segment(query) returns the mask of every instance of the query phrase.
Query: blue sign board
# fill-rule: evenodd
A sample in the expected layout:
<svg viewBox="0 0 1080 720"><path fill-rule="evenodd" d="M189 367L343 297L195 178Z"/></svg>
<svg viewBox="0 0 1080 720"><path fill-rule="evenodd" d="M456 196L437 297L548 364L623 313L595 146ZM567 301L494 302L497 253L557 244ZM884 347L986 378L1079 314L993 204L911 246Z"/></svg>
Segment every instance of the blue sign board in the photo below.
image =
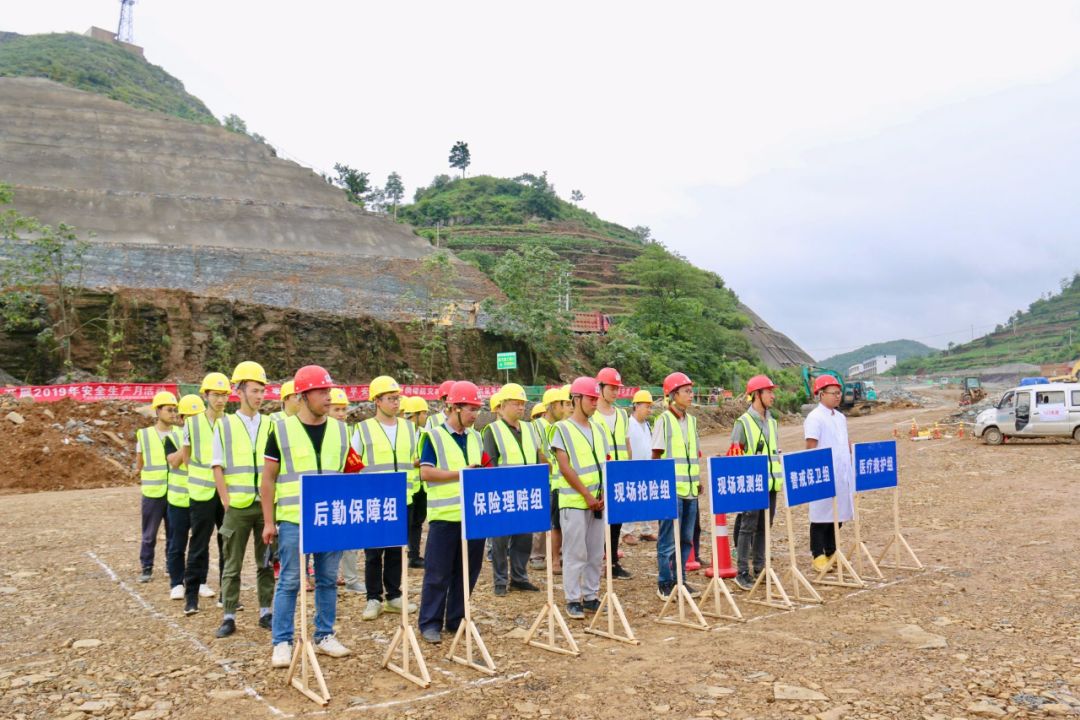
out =
<svg viewBox="0 0 1080 720"><path fill-rule="evenodd" d="M466 539L476 539L505 536L522 533L543 532L550 530L551 524L549 469L546 464L538 465L509 466L463 469L461 475L463 531Z"/></svg>
<svg viewBox="0 0 1080 720"><path fill-rule="evenodd" d="M605 475L604 498L607 522L611 524L674 519L678 512L674 459L661 460L638 460L610 461L605 464Z"/></svg>
<svg viewBox="0 0 1080 720"><path fill-rule="evenodd" d="M758 510L769 508L769 466L768 457L764 455L745 455L739 456L708 457L708 475L710 479L712 510L713 514L722 514Z"/></svg>
<svg viewBox="0 0 1080 720"><path fill-rule="evenodd" d="M406 491L407 477L405 472L391 473L302 475L300 479L300 545L302 553L309 553L384 547L400 547L408 543Z"/></svg>
<svg viewBox="0 0 1080 720"><path fill-rule="evenodd" d="M795 506L822 499L835 497L835 477L831 449L827 448L816 449L783 454L783 463L785 482L786 498L788 506Z"/></svg>
<svg viewBox="0 0 1080 720"><path fill-rule="evenodd" d="M859 443L854 445L854 461L856 473L856 492L895 487L898 483L897 447L895 440L879 442Z"/></svg>

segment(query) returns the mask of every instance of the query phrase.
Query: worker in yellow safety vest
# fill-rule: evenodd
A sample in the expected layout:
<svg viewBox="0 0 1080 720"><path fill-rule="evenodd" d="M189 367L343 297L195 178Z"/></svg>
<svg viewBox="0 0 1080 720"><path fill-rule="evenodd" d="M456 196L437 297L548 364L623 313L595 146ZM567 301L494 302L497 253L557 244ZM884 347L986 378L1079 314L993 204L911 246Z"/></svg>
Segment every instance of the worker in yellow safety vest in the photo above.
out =
<svg viewBox="0 0 1080 720"><path fill-rule="evenodd" d="M653 430L653 459L669 458L675 460L676 493L678 497L678 514L680 525L681 561L685 568L693 543L693 535L698 513L700 453L696 418L688 413L693 401L693 381L682 371L668 374L663 383L663 389L668 408L658 419ZM666 601L675 587L676 579L674 549L674 521L660 520L657 548L658 576L658 596ZM694 598L701 593L684 581L683 585Z"/></svg>
<svg viewBox="0 0 1080 720"><path fill-rule="evenodd" d="M423 482L419 478L419 451L421 435L425 430L429 408L424 398L417 396L403 398L401 404L402 413L406 419L410 421L414 435L417 451L413 459L414 469L414 490L409 508L409 537L408 568L413 569L424 568L424 562L420 552L420 544L427 511L427 493Z"/></svg>
<svg viewBox="0 0 1080 720"><path fill-rule="evenodd" d="M532 423L537 430L543 451L550 467L549 475L551 491L552 551L554 555L552 559L552 573L561 575L561 531L559 521L558 482L560 478L558 464L551 449L550 442L554 425L569 416L571 407L568 385L563 387L546 389L541 402L535 407L542 408L541 414L535 417ZM538 534L533 543L530 564L534 569L545 569L546 543L542 534Z"/></svg>
<svg viewBox="0 0 1080 720"><path fill-rule="evenodd" d="M747 411L736 420L731 434L731 445L737 445L745 455L766 455L769 459L769 493L770 505L767 519L763 510L738 513L735 523L735 535L738 569L734 584L744 590L752 590L757 577L765 570L765 553L769 551L765 546L765 522L772 524L775 514L778 493L783 482L783 475L776 418L771 413L777 386L767 375L757 375L748 380L746 394L751 403ZM754 567L751 574L751 560Z"/></svg>
<svg viewBox="0 0 1080 720"><path fill-rule="evenodd" d="M629 424L627 412L615 404L622 385L621 375L614 367L604 367L597 375L601 393L597 403L597 410L591 418L606 434L611 452L611 460L619 461L633 459L628 440L628 430ZM612 577L616 579L630 579L632 574L621 566L619 546L621 538L629 545L635 545L638 541L635 535L622 533L623 528L621 523L612 523L608 529L611 540L612 554Z"/></svg>
<svg viewBox="0 0 1080 720"><path fill-rule="evenodd" d="M281 567L273 602L271 640L273 647L271 667L288 668L292 658L296 599L300 586L301 561L299 537L301 476L341 473L344 469L349 449L346 424L328 416L330 408L330 391L335 385L329 373L320 366L310 365L299 369L294 377L295 391L300 397L300 409L297 414L277 421L267 443L260 492L264 518L263 543L269 545L277 537ZM313 553L315 577L315 630L313 636L316 652L334 657L348 656L351 652L339 642L334 634L337 600L336 583L341 551Z"/></svg>
<svg viewBox="0 0 1080 720"><path fill-rule="evenodd" d="M178 405L178 427L174 427L169 436L163 438L167 460L170 466L167 489L167 518L170 528L166 549L166 559L170 582L170 600L181 601L185 599L184 576L187 547L190 535L190 504L187 480L188 467L183 464L182 439L182 428L187 418L205 412L205 406L199 395L189 394L180 398Z"/></svg>
<svg viewBox="0 0 1080 720"><path fill-rule="evenodd" d="M344 586L344 592L351 594L365 594L365 583L359 579L359 550L343 550L339 566L340 574L338 581L338 585ZM348 423L349 402L345 390L339 387L330 389L330 409L329 416L345 424L347 428L348 435L351 439L355 427ZM305 559L305 568L307 579L307 590L311 592L314 588L312 573L311 556L307 555Z"/></svg>
<svg viewBox="0 0 1080 720"><path fill-rule="evenodd" d="M599 384L593 377L579 377L570 385L572 411L569 417L555 424L549 444L558 464L560 476L557 482L560 526L562 531L563 585L567 604L567 616L581 620L586 610L596 612L599 608L599 595L601 568L605 548L602 487L603 469L610 451L607 436L591 418L595 413L600 394Z"/></svg>
<svg viewBox="0 0 1080 720"><path fill-rule="evenodd" d="M219 532L223 540L225 564L220 593L223 610L223 621L216 633L217 638L227 637L236 631L236 613L239 608L240 577L249 536L253 536L260 627L270 630L274 582L271 556L262 540L264 520L259 487L267 444L273 422L260 412L267 382L266 374L262 366L252 361L242 361L236 367L230 380L240 401L237 412L224 415L218 425L214 438L212 466L218 493L224 508L224 521Z"/></svg>
<svg viewBox="0 0 1080 720"><path fill-rule="evenodd" d="M300 403L298 395L295 393L293 380L288 380L280 385L280 393L281 409L270 414L269 418L273 422L294 415L298 412Z"/></svg>
<svg viewBox="0 0 1080 720"><path fill-rule="evenodd" d="M151 407L155 414L155 422L153 426L141 429L136 434L136 471L140 479L141 493L141 526L140 563L142 570L137 582L146 583L151 581L157 537L160 527L164 521L167 547L171 528L167 515L167 491L169 468L165 443L172 435L177 416L177 399L173 393L164 391L153 396Z"/></svg>
<svg viewBox="0 0 1080 720"><path fill-rule="evenodd" d="M424 558L425 568L418 623L423 639L430 643L440 643L443 629L454 634L464 617L464 584L462 556L462 510L460 500L460 470L481 467L484 461L481 435L473 428L482 405L478 387L469 381L457 381L446 395L447 418L444 423L429 430L422 442L420 461L421 480L428 485L428 513L429 529ZM470 591L475 585L482 567L484 539L467 540L469 575L468 580Z"/></svg>
<svg viewBox="0 0 1080 720"><path fill-rule="evenodd" d="M368 394L376 409L375 417L359 422L352 436L352 447L364 465L360 474L403 472L407 473L406 502L411 505L414 486L419 480L413 461L416 454L416 437L409 422L399 416L401 399L400 387L395 379L389 376L380 376L371 380ZM401 550L394 548L365 548L365 581L368 601L362 614L362 620L374 620L383 612L402 613L404 600L401 595ZM415 611L415 606L409 602L409 612Z"/></svg>
<svg viewBox="0 0 1080 720"><path fill-rule="evenodd" d="M192 615L198 612L198 597L211 597L216 593L206 584L209 564L209 545L211 534L218 528L217 538L219 565L219 583L224 570L223 540L220 531L224 516L224 509L218 494L212 470L213 439L229 398L230 386L228 377L219 372L211 372L204 377L200 390L207 408L203 413L187 417L182 440L183 462L188 468L189 511L191 522L191 535L184 581L185 589L185 615Z"/></svg>
<svg viewBox="0 0 1080 720"><path fill-rule="evenodd" d="M524 388L516 383L508 383L498 391L499 405L498 417L483 429L484 450L494 466L516 466L546 463L546 458L529 424L523 420L527 398ZM491 538L494 594L498 597L506 596L509 589L536 593L540 589L528 579L528 563L533 542L533 533L518 533L512 535Z"/></svg>

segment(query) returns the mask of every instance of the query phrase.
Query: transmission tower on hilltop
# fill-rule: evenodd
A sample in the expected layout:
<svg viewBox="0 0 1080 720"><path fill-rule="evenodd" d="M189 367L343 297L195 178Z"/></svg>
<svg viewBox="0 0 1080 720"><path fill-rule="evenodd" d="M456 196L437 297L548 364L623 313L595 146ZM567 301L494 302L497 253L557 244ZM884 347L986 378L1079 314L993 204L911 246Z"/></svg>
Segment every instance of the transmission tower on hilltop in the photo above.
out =
<svg viewBox="0 0 1080 720"><path fill-rule="evenodd" d="M136 0L120 0L121 10L116 39L121 42L134 43L133 28L133 6Z"/></svg>

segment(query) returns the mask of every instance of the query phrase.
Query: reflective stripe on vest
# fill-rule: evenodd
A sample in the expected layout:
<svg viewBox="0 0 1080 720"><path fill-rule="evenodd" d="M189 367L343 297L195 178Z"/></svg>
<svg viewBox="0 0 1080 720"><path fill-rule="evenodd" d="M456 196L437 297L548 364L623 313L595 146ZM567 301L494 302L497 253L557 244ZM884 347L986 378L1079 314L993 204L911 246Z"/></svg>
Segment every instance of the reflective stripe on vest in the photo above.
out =
<svg viewBox="0 0 1080 720"><path fill-rule="evenodd" d="M188 483L190 499L201 502L209 501L216 495L216 487L211 466L213 447L212 439L217 423L211 425L205 413L187 418L187 424L190 446L190 457L188 465Z"/></svg>
<svg viewBox="0 0 1080 720"><path fill-rule="evenodd" d="M601 482L601 468L607 457L607 447L605 433L590 422L591 440L586 437L584 431L572 420L568 419L559 422L553 428L553 433L559 434L570 463L586 490L595 497L600 496ZM559 508L587 509L588 505L584 497L564 479L560 476L557 486L559 497Z"/></svg>
<svg viewBox="0 0 1080 720"><path fill-rule="evenodd" d="M425 426L425 430L429 432L444 425L447 420L447 415L443 410L429 417Z"/></svg>
<svg viewBox="0 0 1080 720"><path fill-rule="evenodd" d="M278 441L281 461L275 487L275 520L299 524L299 481L301 475L331 474L343 472L349 445L346 424L328 416L321 448L317 455L305 429L296 415L277 422L274 430Z"/></svg>
<svg viewBox="0 0 1080 720"><path fill-rule="evenodd" d="M594 414L591 419L601 430L605 435L612 454L611 460L625 460L629 458L628 445L628 418L625 410L615 407L615 427L612 431L598 409Z"/></svg>
<svg viewBox="0 0 1080 720"><path fill-rule="evenodd" d="M783 481L782 465L777 446L777 422L770 414L768 418L769 436L765 438L758 423L748 413L744 413L738 420L742 426L747 445L746 454L763 455L768 455L770 478L769 487L770 491L780 491Z"/></svg>
<svg viewBox="0 0 1080 720"><path fill-rule="evenodd" d="M520 446L513 434L513 430L501 418L487 426L486 430L492 434L500 455L498 466L535 464L537 460L537 451L532 431L522 422Z"/></svg>
<svg viewBox="0 0 1080 720"><path fill-rule="evenodd" d="M376 418L371 418L359 423L356 428L360 435L362 448L360 453L365 465L361 473L408 472L407 504L412 504L412 496L418 488L418 470L412 465L416 452L416 437L413 432L412 423L400 418L396 419L396 429L395 442L391 445L388 435ZM373 426L379 426L377 430Z"/></svg>
<svg viewBox="0 0 1080 720"><path fill-rule="evenodd" d="M154 427L142 428L138 433L142 462L142 468L140 472L141 490L143 495L148 498L158 499L165 496L167 491L168 467L163 441Z"/></svg>
<svg viewBox="0 0 1080 720"><path fill-rule="evenodd" d="M687 427L689 438L683 438L682 429L677 418L669 409L660 416L665 428L666 441L664 457L675 459L676 481L677 496L685 498L697 496L699 488L700 459L698 453L698 440L696 418L687 414Z"/></svg>
<svg viewBox="0 0 1080 720"><path fill-rule="evenodd" d="M167 502L171 505L183 508L189 507L190 501L188 492L187 465L182 465L177 468L170 468L168 473ZM182 439L179 430L174 429L170 434L173 444L178 449L182 447Z"/></svg>
<svg viewBox="0 0 1080 720"><path fill-rule="evenodd" d="M258 499L258 491L265 462L264 456L271 426L271 422L260 414L255 443L252 447L249 431L244 421L235 414L227 414L219 425L220 438L224 455L222 469L231 507L246 508Z"/></svg>
<svg viewBox="0 0 1080 720"><path fill-rule="evenodd" d="M480 434L471 428L466 431L467 458L445 425L429 431L428 436L434 446L437 468L446 471L459 471L469 466L481 464L483 452ZM427 490L427 517L429 521L439 520L443 521L460 522L462 518L460 499L460 480L448 482L429 483Z"/></svg>
<svg viewBox="0 0 1080 720"><path fill-rule="evenodd" d="M554 431L554 425L546 417L542 417L533 422L538 427L541 438L541 446L547 459L550 468L549 477L549 483L552 490L556 490L561 479L561 475L557 461L551 448L551 441Z"/></svg>

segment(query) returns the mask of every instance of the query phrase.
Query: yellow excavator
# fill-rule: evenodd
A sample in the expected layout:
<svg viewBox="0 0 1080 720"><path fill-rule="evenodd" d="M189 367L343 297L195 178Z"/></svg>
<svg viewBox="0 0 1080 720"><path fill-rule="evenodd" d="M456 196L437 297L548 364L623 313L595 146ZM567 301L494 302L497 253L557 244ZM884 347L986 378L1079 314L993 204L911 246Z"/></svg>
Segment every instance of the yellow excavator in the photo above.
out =
<svg viewBox="0 0 1080 720"><path fill-rule="evenodd" d="M1069 374L1049 378L1049 382L1078 382L1080 377L1080 360L1078 360L1073 366Z"/></svg>

